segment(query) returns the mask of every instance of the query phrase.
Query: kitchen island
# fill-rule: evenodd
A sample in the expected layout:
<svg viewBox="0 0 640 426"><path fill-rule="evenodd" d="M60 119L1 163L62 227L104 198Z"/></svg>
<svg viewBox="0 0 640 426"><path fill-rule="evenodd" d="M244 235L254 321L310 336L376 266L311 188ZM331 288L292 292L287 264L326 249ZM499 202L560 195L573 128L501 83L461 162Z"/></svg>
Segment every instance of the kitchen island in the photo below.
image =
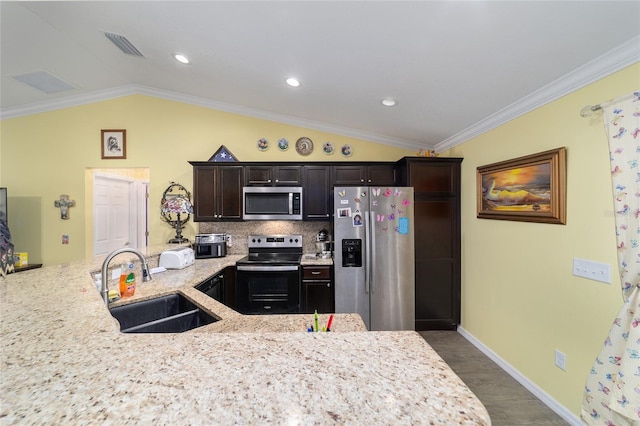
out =
<svg viewBox="0 0 640 426"><path fill-rule="evenodd" d="M486 408L433 350L416 332L366 332L359 315L337 314L331 333L306 333L312 315L244 316L195 290L193 286L235 262L235 256L197 261L193 267L154 275L150 283L139 282L132 301L180 292L217 318L218 322L181 334L122 334L116 320L110 315L91 278L99 270L100 262L80 261L0 277L0 299L2 352L0 424L271 424L447 424L490 425ZM146 253L153 268L160 249Z"/></svg>

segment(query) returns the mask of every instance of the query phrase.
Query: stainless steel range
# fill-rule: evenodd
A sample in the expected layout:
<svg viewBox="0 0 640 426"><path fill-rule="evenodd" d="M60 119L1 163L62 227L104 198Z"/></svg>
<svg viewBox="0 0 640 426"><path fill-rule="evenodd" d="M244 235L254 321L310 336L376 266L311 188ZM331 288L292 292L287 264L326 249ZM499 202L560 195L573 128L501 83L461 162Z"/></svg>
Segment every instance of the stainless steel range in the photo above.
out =
<svg viewBox="0 0 640 426"><path fill-rule="evenodd" d="M296 313L300 312L300 295L302 244L302 235L249 235L248 240L248 256L236 261L236 310L244 314L269 314Z"/></svg>

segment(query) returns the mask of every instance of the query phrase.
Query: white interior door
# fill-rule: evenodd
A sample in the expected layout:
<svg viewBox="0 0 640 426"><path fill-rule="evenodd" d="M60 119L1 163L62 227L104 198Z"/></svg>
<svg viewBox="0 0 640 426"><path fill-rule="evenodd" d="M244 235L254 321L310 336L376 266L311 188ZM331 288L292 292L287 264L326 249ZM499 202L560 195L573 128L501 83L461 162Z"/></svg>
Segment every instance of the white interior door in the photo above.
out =
<svg viewBox="0 0 640 426"><path fill-rule="evenodd" d="M118 248L129 246L135 248L141 248L146 246L146 234L147 218L146 199L147 183L126 177L101 174L94 174L94 191L93 210L94 214L93 233L93 256L105 255Z"/></svg>

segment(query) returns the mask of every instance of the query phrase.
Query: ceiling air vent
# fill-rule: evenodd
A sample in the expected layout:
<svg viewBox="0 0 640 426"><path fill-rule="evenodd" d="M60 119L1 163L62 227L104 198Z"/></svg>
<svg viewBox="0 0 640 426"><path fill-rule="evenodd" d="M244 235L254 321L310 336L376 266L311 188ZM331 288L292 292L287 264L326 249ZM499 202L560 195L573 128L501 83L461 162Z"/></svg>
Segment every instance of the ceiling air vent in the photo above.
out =
<svg viewBox="0 0 640 426"><path fill-rule="evenodd" d="M45 71L37 71L35 72L13 76L11 76L15 79L34 88L46 93L52 93L75 89L76 88L72 85Z"/></svg>
<svg viewBox="0 0 640 426"><path fill-rule="evenodd" d="M131 55L143 57L143 54L125 37L117 34L111 33L105 33L105 36L110 40L121 50L125 53Z"/></svg>

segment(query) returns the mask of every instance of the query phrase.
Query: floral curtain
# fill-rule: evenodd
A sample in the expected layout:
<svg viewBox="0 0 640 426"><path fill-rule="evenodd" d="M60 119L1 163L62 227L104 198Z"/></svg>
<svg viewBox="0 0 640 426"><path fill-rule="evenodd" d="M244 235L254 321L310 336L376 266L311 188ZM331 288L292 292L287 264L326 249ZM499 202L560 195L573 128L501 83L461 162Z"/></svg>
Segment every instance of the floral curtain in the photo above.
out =
<svg viewBox="0 0 640 426"><path fill-rule="evenodd" d="M618 314L587 378L581 412L581 419L589 425L605 425L609 426L640 425L640 232L640 92L613 101L603 108L603 118L609 141L618 255L618 266L621 279L624 304Z"/></svg>

